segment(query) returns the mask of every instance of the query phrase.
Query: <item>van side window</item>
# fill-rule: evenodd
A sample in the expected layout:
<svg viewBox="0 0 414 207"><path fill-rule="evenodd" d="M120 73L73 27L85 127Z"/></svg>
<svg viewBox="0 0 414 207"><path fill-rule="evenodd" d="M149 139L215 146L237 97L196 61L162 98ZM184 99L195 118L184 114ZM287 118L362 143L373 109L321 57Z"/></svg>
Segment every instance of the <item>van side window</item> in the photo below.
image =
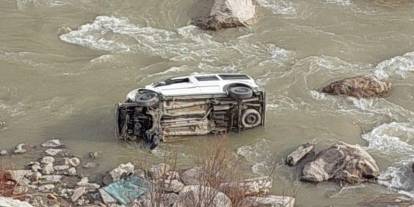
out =
<svg viewBox="0 0 414 207"><path fill-rule="evenodd" d="M199 76L195 77L198 81L217 81L219 80L217 76Z"/></svg>

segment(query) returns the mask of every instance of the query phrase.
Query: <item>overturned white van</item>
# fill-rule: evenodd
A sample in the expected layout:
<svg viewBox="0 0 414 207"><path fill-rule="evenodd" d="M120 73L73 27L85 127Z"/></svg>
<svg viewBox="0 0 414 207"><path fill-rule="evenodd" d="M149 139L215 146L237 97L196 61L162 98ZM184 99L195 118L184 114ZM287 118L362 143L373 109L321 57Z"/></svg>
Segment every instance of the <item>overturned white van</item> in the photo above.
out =
<svg viewBox="0 0 414 207"><path fill-rule="evenodd" d="M116 134L120 139L131 140L142 139L151 144L151 148L156 147L160 141L168 142L184 136L215 134L219 134L226 133L230 131L239 131L264 125L266 104L265 92L258 86L252 78L247 75L241 74L201 74L181 77L177 77L154 83L143 88L136 89L128 93L125 101L116 105Z"/></svg>

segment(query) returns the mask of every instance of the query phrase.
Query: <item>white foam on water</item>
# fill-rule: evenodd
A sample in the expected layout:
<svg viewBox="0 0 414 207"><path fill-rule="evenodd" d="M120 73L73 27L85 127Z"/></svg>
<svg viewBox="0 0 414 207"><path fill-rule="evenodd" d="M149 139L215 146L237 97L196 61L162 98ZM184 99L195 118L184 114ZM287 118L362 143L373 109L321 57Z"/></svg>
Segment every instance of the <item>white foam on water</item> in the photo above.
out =
<svg viewBox="0 0 414 207"><path fill-rule="evenodd" d="M343 6L347 6L352 5L352 0L323 0L323 2L331 4L335 4Z"/></svg>
<svg viewBox="0 0 414 207"><path fill-rule="evenodd" d="M242 146L237 149L237 154L242 157L246 159L251 165L252 172L259 175L265 175L269 172L270 168L272 165L272 155L269 141L265 139L262 139L255 143L256 144L250 145Z"/></svg>
<svg viewBox="0 0 414 207"><path fill-rule="evenodd" d="M65 42L97 50L101 50L115 53L136 52L141 52L157 56L175 61L189 61L197 63L201 62L210 64L215 63L230 62L234 65L241 66L248 64L254 65L267 60L272 60L276 63L282 61L287 61L293 53L270 44L258 44L249 42L249 37L232 40L223 43L215 41L212 36L192 25L182 27L174 31L167 30L133 24L126 18L109 16L98 16L92 23L88 23L81 26L77 29L61 35L60 39ZM231 62L227 59L231 56Z"/></svg>
<svg viewBox="0 0 414 207"><path fill-rule="evenodd" d="M399 160L382 172L379 178L379 183L388 187L391 189L410 196L414 198L414 174L411 165L414 160L414 146L412 145L414 142L414 124L409 122L405 123L392 122L390 123L383 124L375 128L369 133L362 135L362 138L368 142L368 149L372 150L385 155L390 159L395 160Z"/></svg>
<svg viewBox="0 0 414 207"><path fill-rule="evenodd" d="M287 0L257 0L258 4L263 7L271 10L273 14L286 15L288 15L293 16L297 14L297 11L292 2Z"/></svg>
<svg viewBox="0 0 414 207"><path fill-rule="evenodd" d="M379 63L376 67L374 71L374 74L377 78L382 79L387 79L396 75L396 76L400 77L404 79L406 78L408 72L414 72L414 52L410 52L405 54L401 56L397 56Z"/></svg>

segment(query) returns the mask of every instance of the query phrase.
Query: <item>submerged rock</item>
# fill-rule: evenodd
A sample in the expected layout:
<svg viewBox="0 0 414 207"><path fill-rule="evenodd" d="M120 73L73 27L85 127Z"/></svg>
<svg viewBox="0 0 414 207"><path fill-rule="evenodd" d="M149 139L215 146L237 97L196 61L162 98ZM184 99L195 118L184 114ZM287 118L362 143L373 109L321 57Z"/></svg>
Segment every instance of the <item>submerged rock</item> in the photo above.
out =
<svg viewBox="0 0 414 207"><path fill-rule="evenodd" d="M190 186L185 186L178 196L177 201L173 207L181 207L198 206L221 207L231 207L232 205L231 201L224 193L220 192L215 189L206 186L196 185L188 185Z"/></svg>
<svg viewBox="0 0 414 207"><path fill-rule="evenodd" d="M314 145L312 144L307 143L298 147L297 149L287 156L286 160L286 164L290 166L294 166L307 155L312 152L313 152L314 148Z"/></svg>
<svg viewBox="0 0 414 207"><path fill-rule="evenodd" d="M367 98L380 97L384 97L388 95L391 89L392 83L386 80L380 80L373 76L355 76L357 77L346 78L341 80L335 81L324 87L323 87L321 91L328 94L337 95L341 95L350 96L358 98Z"/></svg>
<svg viewBox="0 0 414 207"><path fill-rule="evenodd" d="M339 143L321 151L314 160L306 164L305 165L302 172L302 180L313 182L319 182L326 181L331 179L343 181L353 184L362 182L368 179L373 179L379 177L379 169L375 161L367 152L357 145L351 145L344 143Z"/></svg>
<svg viewBox="0 0 414 207"><path fill-rule="evenodd" d="M8 155L8 151L6 150L0 150L0 156L3 156Z"/></svg>
<svg viewBox="0 0 414 207"><path fill-rule="evenodd" d="M249 25L255 22L256 17L255 10L255 6L252 0L215 0L208 17L198 17L193 20L193 24L203 29L210 30L219 30L223 28L229 28Z"/></svg>

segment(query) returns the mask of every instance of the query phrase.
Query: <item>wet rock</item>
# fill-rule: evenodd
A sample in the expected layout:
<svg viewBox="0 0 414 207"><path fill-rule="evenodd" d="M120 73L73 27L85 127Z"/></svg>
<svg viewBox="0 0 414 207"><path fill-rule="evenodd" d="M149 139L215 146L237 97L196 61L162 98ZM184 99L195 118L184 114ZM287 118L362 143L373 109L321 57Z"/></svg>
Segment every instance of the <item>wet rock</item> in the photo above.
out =
<svg viewBox="0 0 414 207"><path fill-rule="evenodd" d="M337 81L335 81L324 87L323 87L321 91L328 94L337 95L341 95L350 96L358 98L367 98L380 97L384 97L388 95L390 91L392 86L391 82L384 80L380 80L373 76L357 76L355 77L347 78Z"/></svg>
<svg viewBox="0 0 414 207"><path fill-rule="evenodd" d="M302 173L302 180L313 182L319 182L326 181L331 179L343 181L350 183L359 183L371 179L377 178L379 175L379 169L375 161L367 152L357 145L351 145L344 143L338 143L322 151L316 156L315 160L305 164Z"/></svg>
<svg viewBox="0 0 414 207"><path fill-rule="evenodd" d="M80 165L80 161L81 162L79 158L74 157L72 158L67 159L68 164L72 166L72 167L76 167Z"/></svg>
<svg viewBox="0 0 414 207"><path fill-rule="evenodd" d="M220 192L215 189L209 187L198 185L191 185L183 187L183 189L179 194L176 202L173 207L179 207L198 206L221 207L231 207L232 205L231 201L224 193ZM206 196L207 198L202 197Z"/></svg>
<svg viewBox="0 0 414 207"><path fill-rule="evenodd" d="M184 171L181 177L182 180L185 185L195 185L200 184L200 179L202 175L202 171L201 167L196 167L194 168L189 169L185 171Z"/></svg>
<svg viewBox="0 0 414 207"><path fill-rule="evenodd" d="M87 162L83 164L83 168L90 169L91 168L95 168L99 165L95 162Z"/></svg>
<svg viewBox="0 0 414 207"><path fill-rule="evenodd" d="M267 195L269 196L261 197L248 197L242 200L240 207L294 207L295 199L295 198L287 196L283 196Z"/></svg>
<svg viewBox="0 0 414 207"><path fill-rule="evenodd" d="M25 202L11 198L5 197L0 196L0 206L5 207L33 207L33 206L26 202Z"/></svg>
<svg viewBox="0 0 414 207"><path fill-rule="evenodd" d="M193 19L193 24L203 29L210 30L219 30L223 28L229 28L242 26L246 26L254 23L256 18L255 10L255 6L252 0L215 0L208 17L198 17Z"/></svg>
<svg viewBox="0 0 414 207"><path fill-rule="evenodd" d="M71 167L68 165L58 165L54 166L54 169L57 171L62 171L67 170Z"/></svg>
<svg viewBox="0 0 414 207"><path fill-rule="evenodd" d="M41 192L52 192L55 187L55 185L51 184L45 184L47 185L42 185L37 189Z"/></svg>
<svg viewBox="0 0 414 207"><path fill-rule="evenodd" d="M85 177L81 178L81 180L76 184L79 186L81 186L85 184L89 183L89 178L88 177Z"/></svg>
<svg viewBox="0 0 414 207"><path fill-rule="evenodd" d="M307 155L314 151L314 145L312 144L307 143L300 146L294 151L287 156L286 160L286 164L290 166L294 166Z"/></svg>
<svg viewBox="0 0 414 207"><path fill-rule="evenodd" d="M64 146L59 139L53 139L49 140L41 144L42 147L49 148L55 148Z"/></svg>
<svg viewBox="0 0 414 207"><path fill-rule="evenodd" d="M90 152L88 153L89 157L90 158L94 160L99 158L99 156L100 158L102 153L100 152Z"/></svg>
<svg viewBox="0 0 414 207"><path fill-rule="evenodd" d="M4 156L8 155L8 151L6 150L0 150L0 156Z"/></svg>
<svg viewBox="0 0 414 207"><path fill-rule="evenodd" d="M236 192L242 190L243 196L249 196L264 195L269 193L272 187L272 178L268 176L265 176L261 177L253 178L242 180L244 181L237 182L223 183L221 184L219 189L223 192Z"/></svg>
<svg viewBox="0 0 414 207"><path fill-rule="evenodd" d="M109 175L110 174L112 178L112 181L117 181L121 179L123 177L129 176L133 174L135 168L133 164L129 162L130 163L122 164L121 164L116 168L111 171L110 171Z"/></svg>
<svg viewBox="0 0 414 207"><path fill-rule="evenodd" d="M115 199L103 189L99 189L99 192L103 202L104 202L104 204L108 205L117 203L116 199Z"/></svg>
<svg viewBox="0 0 414 207"><path fill-rule="evenodd" d="M62 155L66 152L62 149L48 149L44 151L46 152L45 153L50 156L53 156Z"/></svg>
<svg viewBox="0 0 414 207"><path fill-rule="evenodd" d="M36 172L33 173L31 177L31 181L34 182L40 181L39 180L42 176L42 174L41 173L36 171Z"/></svg>
<svg viewBox="0 0 414 207"><path fill-rule="evenodd" d="M72 202L75 202L82 196L87 192L85 187L80 187L76 188L73 192L73 195L71 197Z"/></svg>
<svg viewBox="0 0 414 207"><path fill-rule="evenodd" d="M49 163L45 165L42 170L42 173L47 175L51 174L55 172L54 167L52 163Z"/></svg>
<svg viewBox="0 0 414 207"><path fill-rule="evenodd" d="M42 158L40 162L44 164L53 164L55 161L56 160L52 157L50 156L46 156Z"/></svg>
<svg viewBox="0 0 414 207"><path fill-rule="evenodd" d="M168 171L170 171L171 167L167 164L163 163L159 163L161 164L153 165L149 170L149 175L150 175L152 179L157 180L165 176Z"/></svg>
<svg viewBox="0 0 414 207"><path fill-rule="evenodd" d="M27 152L26 148L25 150L26 146L26 145L22 143L23 144L18 144L15 148L14 153L17 154L23 154Z"/></svg>

